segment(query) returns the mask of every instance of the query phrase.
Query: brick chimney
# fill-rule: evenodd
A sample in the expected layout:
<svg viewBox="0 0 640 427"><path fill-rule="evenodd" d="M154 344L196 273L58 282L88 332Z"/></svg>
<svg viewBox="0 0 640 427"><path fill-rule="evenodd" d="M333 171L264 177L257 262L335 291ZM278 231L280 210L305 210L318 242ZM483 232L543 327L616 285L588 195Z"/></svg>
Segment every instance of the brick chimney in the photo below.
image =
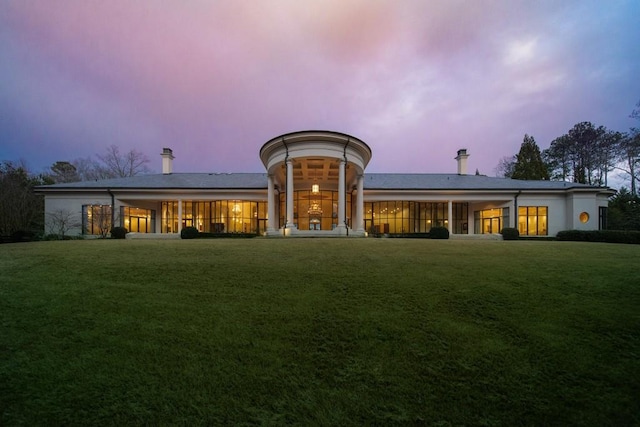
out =
<svg viewBox="0 0 640 427"><path fill-rule="evenodd" d="M461 149L457 151L457 157L454 159L457 160L457 173L460 175L466 175L467 173L467 160L469 156L466 149Z"/></svg>
<svg viewBox="0 0 640 427"><path fill-rule="evenodd" d="M172 161L174 157L172 153L172 149L168 148L163 148L163 151L161 155L163 160L162 161L162 173L165 174L171 174L172 172Z"/></svg>

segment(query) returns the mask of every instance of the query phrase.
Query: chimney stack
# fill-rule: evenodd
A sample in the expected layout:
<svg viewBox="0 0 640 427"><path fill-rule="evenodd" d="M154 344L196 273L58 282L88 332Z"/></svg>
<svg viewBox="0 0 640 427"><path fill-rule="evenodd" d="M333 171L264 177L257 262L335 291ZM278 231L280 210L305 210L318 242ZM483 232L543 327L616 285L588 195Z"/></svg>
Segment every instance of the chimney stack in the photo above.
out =
<svg viewBox="0 0 640 427"><path fill-rule="evenodd" d="M457 151L457 157L454 159L457 160L457 173L460 175L466 175L467 173L467 160L469 156L466 149L461 149Z"/></svg>
<svg viewBox="0 0 640 427"><path fill-rule="evenodd" d="M172 172L172 161L174 157L172 153L172 149L168 148L163 148L163 152L161 155L163 159L162 162L162 170L163 174L171 174Z"/></svg>

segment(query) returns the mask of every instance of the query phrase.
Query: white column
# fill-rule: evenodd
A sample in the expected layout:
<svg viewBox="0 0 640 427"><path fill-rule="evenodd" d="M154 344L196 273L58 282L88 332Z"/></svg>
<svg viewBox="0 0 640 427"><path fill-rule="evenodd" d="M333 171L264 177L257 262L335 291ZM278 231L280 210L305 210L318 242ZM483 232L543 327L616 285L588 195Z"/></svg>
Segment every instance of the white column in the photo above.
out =
<svg viewBox="0 0 640 427"><path fill-rule="evenodd" d="M269 174L268 177L268 183L267 206L267 213L268 217L267 224L267 232L271 232L275 231L276 218L275 211L275 195L274 186L273 175Z"/></svg>
<svg viewBox="0 0 640 427"><path fill-rule="evenodd" d="M183 206L182 199L178 199L178 231L177 229L178 234L180 234L182 229L183 208Z"/></svg>
<svg viewBox="0 0 640 427"><path fill-rule="evenodd" d="M452 232L453 227L452 222L453 224L452 217L452 202L450 199L448 202L448 229L450 234L453 234L453 230Z"/></svg>
<svg viewBox="0 0 640 427"><path fill-rule="evenodd" d="M346 162L342 159L339 164L339 172L338 195L338 223L337 227L342 228L346 227L345 222L346 196L345 185L345 176Z"/></svg>
<svg viewBox="0 0 640 427"><path fill-rule="evenodd" d="M357 231L364 231L364 193L363 189L364 185L364 175L359 175L357 179L357 206L356 210L357 222L355 227Z"/></svg>
<svg viewBox="0 0 640 427"><path fill-rule="evenodd" d="M286 210L287 208L286 228L295 228L294 221L294 209L293 205L294 197L293 168L292 160L286 160L287 183L286 194L287 205Z"/></svg>

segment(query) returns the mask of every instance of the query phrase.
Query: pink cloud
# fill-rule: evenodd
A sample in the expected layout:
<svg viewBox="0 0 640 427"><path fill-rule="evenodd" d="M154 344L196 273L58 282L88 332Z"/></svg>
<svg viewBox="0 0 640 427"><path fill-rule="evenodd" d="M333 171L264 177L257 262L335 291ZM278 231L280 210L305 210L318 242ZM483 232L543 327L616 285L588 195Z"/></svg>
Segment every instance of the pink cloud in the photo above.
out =
<svg viewBox="0 0 640 427"><path fill-rule="evenodd" d="M77 147L96 154L115 141L124 148L136 148L155 158L163 146L172 146L177 157L176 171L261 171L257 150L265 141L281 133L303 129L322 128L351 133L365 140L375 150L371 167L378 171L449 172L455 169L453 158L458 147L470 149L470 167L489 174L500 157L516 153L525 132L532 134L543 148L556 136L570 128L578 117L614 127L628 127L627 114L640 96L640 83L630 78L639 72L638 29L631 18L634 6L606 7L606 27L599 27L604 7L580 2L538 3L519 1L494 2L329 0L316 2L286 1L177 1L151 2L63 0L52 2L10 0L0 6L0 44L7 60L0 59L0 89L10 95L0 107L20 126L33 126L73 151L55 153L47 162L74 157ZM520 61L504 62L510 46L521 46ZM616 28L618 33L607 36L609 28ZM27 114L38 119L27 123Z"/></svg>

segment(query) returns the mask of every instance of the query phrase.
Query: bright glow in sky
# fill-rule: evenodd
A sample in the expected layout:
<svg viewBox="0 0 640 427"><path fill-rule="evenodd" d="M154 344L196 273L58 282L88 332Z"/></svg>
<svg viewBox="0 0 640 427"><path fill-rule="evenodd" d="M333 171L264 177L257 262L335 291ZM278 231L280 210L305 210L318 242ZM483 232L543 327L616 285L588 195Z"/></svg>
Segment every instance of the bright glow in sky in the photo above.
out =
<svg viewBox="0 0 640 427"><path fill-rule="evenodd" d="M174 0L133 2L129 0L5 0L0 3L0 160L25 160L33 172L41 172L56 161L95 156L114 143L124 152L134 148L150 157L150 167L160 173L162 147L174 149L174 172L264 172L257 153L264 142L283 133L309 129L331 130L351 134L365 141L374 151L367 172L456 172L455 154L460 147L469 149L469 170L493 176L499 158L517 153L525 133L533 135L542 150L577 123L586 120L621 132L640 124L628 117L640 97L640 1L566 0L562 1L362 0Z"/></svg>

